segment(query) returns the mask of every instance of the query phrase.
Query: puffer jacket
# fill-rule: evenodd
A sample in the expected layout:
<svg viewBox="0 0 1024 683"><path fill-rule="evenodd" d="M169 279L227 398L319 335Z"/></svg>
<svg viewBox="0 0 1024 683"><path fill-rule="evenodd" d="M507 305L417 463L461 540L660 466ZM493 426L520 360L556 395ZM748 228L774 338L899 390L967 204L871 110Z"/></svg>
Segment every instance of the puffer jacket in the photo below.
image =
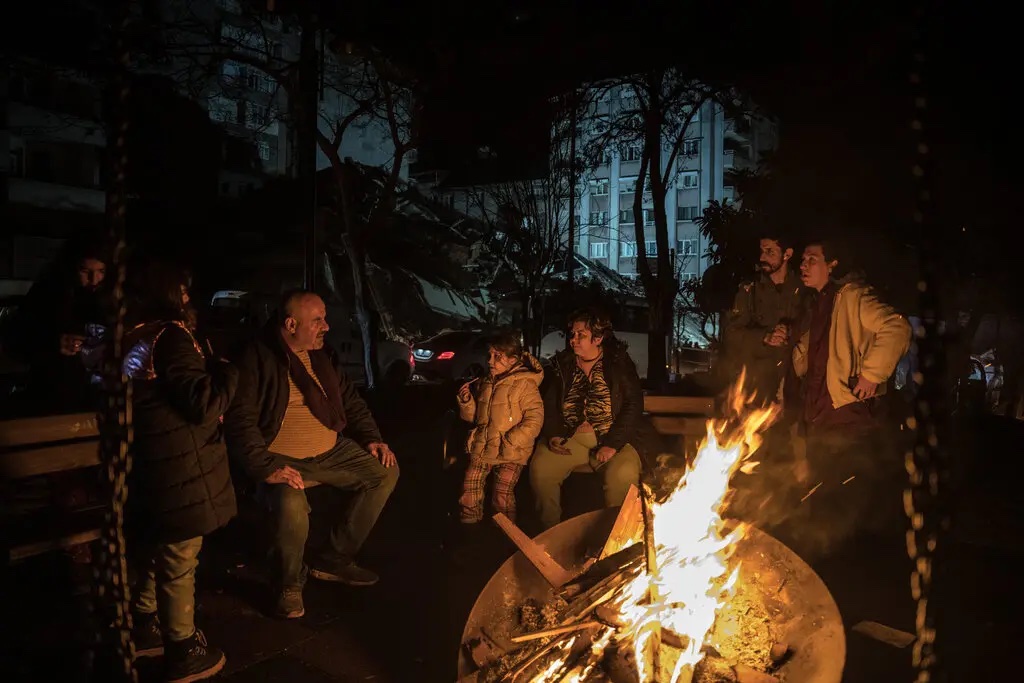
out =
<svg viewBox="0 0 1024 683"><path fill-rule="evenodd" d="M204 535L224 526L236 513L236 503L225 446L222 442L220 418L228 408L237 388L238 374L236 368L224 362L208 360L189 329L181 323L172 321L141 325L126 335L125 373L132 381L133 429L133 467L129 480L126 524L132 535L148 543L174 543Z"/></svg>
<svg viewBox="0 0 1024 683"><path fill-rule="evenodd" d="M540 362L529 354L524 354L522 362L507 373L496 378L483 378L475 396L467 402L459 401L460 415L464 421L475 423L467 439L467 450L472 458L489 464L514 463L524 465L528 462L544 422L544 407L539 388L544 376Z"/></svg>

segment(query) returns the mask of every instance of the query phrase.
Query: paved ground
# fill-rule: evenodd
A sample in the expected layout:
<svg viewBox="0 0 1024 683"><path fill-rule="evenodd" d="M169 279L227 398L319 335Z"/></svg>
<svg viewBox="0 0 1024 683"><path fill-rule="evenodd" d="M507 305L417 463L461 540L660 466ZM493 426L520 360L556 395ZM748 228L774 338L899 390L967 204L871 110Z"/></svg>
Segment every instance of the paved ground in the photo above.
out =
<svg viewBox="0 0 1024 683"><path fill-rule="evenodd" d="M266 617L255 521L247 517L211 540L204 556L197 617L211 640L229 653L224 679L232 682L283 681L306 683L365 681L448 683L455 678L455 664L463 623L476 595L499 563L511 552L511 546L495 532L482 547L469 568L453 564L445 542L450 525L446 513L454 499L449 482L440 474L436 416L444 403L435 395L420 395L380 407L386 432L401 460L403 473L398 489L366 549L364 563L382 574L379 586L359 589L310 582L306 592L307 616L298 621L284 622ZM1012 648L1019 647L1021 510L1013 505L1014 467L1023 443L1019 425L988 426L978 431L978 455L972 471L985 476L964 477L966 515L949 545L942 572L943 591L936 603L944 616L938 632L945 646L951 681L1011 681ZM912 633L914 606L909 594L909 562L898 540L889 547L863 548L817 568L834 594L848 628L848 655L845 682L884 683L911 680L910 649L899 649L849 631L858 621L869 619ZM20 624L19 638L4 638L19 649L13 654L21 669L0 680L72 680L76 663L66 627L75 618L72 604L59 596L52 561L22 566L7 586L32 602L6 600L5 627Z"/></svg>

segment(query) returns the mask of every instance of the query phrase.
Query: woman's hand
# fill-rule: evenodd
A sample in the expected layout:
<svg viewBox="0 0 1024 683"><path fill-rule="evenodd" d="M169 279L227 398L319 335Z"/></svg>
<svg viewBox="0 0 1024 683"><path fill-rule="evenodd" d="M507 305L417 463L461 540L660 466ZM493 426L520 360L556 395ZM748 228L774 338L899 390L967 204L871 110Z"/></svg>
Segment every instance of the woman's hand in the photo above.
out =
<svg viewBox="0 0 1024 683"><path fill-rule="evenodd" d="M552 452L563 455L570 455L570 450L564 445L567 443L567 439L559 437L552 437L548 443L549 448Z"/></svg>

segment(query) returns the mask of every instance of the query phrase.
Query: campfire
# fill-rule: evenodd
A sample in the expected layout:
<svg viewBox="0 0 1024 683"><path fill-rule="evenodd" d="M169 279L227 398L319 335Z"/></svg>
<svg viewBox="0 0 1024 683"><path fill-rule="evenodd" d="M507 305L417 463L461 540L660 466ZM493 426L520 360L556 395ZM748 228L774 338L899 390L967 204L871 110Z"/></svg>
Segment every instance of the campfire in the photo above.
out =
<svg viewBox="0 0 1024 683"><path fill-rule="evenodd" d="M594 512L567 521L532 540L501 515L495 519L520 549L486 586L467 622L459 676L468 681L650 683L768 683L776 681L839 681L845 654L841 620L829 593L813 571L781 543L752 527L720 516L730 496L730 480L737 471L754 472L761 432L777 417L773 408L747 410L740 379L730 398L731 419L709 422L707 437L671 492L658 497L647 487L632 490L620 510Z"/></svg>

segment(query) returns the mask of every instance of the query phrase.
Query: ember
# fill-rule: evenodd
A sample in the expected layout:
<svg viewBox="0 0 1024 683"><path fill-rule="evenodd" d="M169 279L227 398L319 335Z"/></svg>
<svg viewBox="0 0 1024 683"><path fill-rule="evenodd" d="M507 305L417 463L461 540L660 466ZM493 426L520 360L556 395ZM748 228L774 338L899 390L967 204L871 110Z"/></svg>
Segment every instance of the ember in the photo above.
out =
<svg viewBox="0 0 1024 683"><path fill-rule="evenodd" d="M584 681L677 682L811 680L806 674L819 672L813 680L839 680L844 652L840 619L830 595L811 570L781 544L755 529L720 518L728 498L730 479L737 470L751 471L756 464L748 460L759 444L759 433L776 417L771 409L745 412L740 389L735 390L731 406L739 421L709 422L707 439L675 489L662 500L655 500L649 489L626 501L611 531L595 545L604 548L597 557L588 557L581 538L564 539L558 554L552 542L559 530L585 518L606 517L605 511L569 520L537 538L546 545L547 554L517 543L525 552L510 559L482 592L463 637L467 642L479 639L481 611L495 607L490 591L502 590L504 609L491 611L487 634L500 645L490 657L475 661L478 681ZM515 580L525 557L541 567L551 586L527 596ZM839 652L832 651L831 663L818 661L823 653L806 647L809 627L821 629L821 643L834 644L838 629ZM550 577L576 576L562 586ZM820 675L836 668L835 677ZM558 562L571 569L560 572Z"/></svg>

